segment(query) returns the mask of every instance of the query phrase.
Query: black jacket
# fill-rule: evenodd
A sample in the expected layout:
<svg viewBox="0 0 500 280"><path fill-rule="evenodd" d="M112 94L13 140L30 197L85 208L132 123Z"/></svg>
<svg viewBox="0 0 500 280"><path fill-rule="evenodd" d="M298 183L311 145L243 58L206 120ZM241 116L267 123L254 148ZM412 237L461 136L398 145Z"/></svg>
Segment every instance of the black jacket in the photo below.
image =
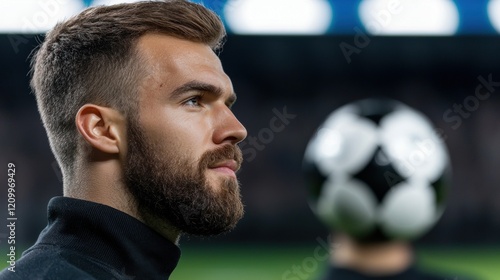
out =
<svg viewBox="0 0 500 280"><path fill-rule="evenodd" d="M86 279L168 279L173 270L176 266L180 257L180 249L174 244L138 220L116 209L100 204L87 201L64 197L55 197L48 204L48 225L41 233L36 243L23 253L22 257L15 262L15 273L4 269L0 274L0 279L69 279L73 280Z"/></svg>

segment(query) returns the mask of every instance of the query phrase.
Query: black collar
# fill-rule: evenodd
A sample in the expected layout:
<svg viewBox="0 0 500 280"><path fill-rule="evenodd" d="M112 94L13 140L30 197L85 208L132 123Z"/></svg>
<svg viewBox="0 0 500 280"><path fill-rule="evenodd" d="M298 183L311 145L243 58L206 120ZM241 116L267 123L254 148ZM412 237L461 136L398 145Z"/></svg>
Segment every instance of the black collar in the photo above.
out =
<svg viewBox="0 0 500 280"><path fill-rule="evenodd" d="M98 260L110 266L117 271L125 272L129 275L145 279L168 278L178 263L180 256L180 249L174 244L140 221L125 213L108 206L92 202L66 197L55 197L50 200L48 208L48 225L41 234L37 243L51 245L75 251L94 259Z"/></svg>

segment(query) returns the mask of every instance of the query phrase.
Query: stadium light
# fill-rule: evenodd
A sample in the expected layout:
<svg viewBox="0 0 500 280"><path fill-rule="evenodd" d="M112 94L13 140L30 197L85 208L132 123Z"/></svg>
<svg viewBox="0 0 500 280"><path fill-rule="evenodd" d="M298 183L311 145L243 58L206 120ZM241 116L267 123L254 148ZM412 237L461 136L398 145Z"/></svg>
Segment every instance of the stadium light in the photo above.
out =
<svg viewBox="0 0 500 280"><path fill-rule="evenodd" d="M359 16L365 28L370 34L379 35L452 35L456 33L459 25L459 14L457 6L450 0L363 0L359 5Z"/></svg>
<svg viewBox="0 0 500 280"><path fill-rule="evenodd" d="M2 0L0 3L0 11L2 11L2 16L0 16L0 32L5 33L43 33L52 28L56 23L72 16L76 14L84 8L83 2L79 1L55 0L47 0L43 1L37 0L25 0L21 1L17 0Z"/></svg>
<svg viewBox="0 0 500 280"><path fill-rule="evenodd" d="M325 0L229 0L224 7L224 15L229 28L233 32L239 34L325 34L331 24L333 13L331 5Z"/></svg>
<svg viewBox="0 0 500 280"><path fill-rule="evenodd" d="M491 0L488 4L488 14L490 21L492 25L496 30L498 32L500 32L500 0Z"/></svg>

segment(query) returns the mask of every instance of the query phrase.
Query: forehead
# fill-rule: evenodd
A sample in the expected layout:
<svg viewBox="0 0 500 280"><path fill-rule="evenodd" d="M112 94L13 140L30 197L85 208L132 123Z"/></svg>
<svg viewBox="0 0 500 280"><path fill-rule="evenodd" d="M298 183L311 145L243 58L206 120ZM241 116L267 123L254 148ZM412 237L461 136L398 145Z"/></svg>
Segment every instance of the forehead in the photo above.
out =
<svg viewBox="0 0 500 280"><path fill-rule="evenodd" d="M146 67L146 72L148 76L153 77L160 82L167 82L170 84L182 83L191 80L198 80L209 83L214 83L218 86L224 88L224 84L230 84L230 80L223 70L222 65L218 57L208 45L203 44L160 34L146 34L139 39L137 43L137 50Z"/></svg>

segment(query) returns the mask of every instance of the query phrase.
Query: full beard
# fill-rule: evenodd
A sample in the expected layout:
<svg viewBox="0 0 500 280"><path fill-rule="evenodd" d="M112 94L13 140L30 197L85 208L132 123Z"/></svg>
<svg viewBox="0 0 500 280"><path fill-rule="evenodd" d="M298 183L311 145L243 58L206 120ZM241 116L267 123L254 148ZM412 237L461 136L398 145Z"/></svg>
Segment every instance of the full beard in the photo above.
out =
<svg viewBox="0 0 500 280"><path fill-rule="evenodd" d="M239 183L235 178L223 176L218 177L218 185L211 185L205 175L209 167L223 160L234 159L239 165L242 161L241 151L237 146L227 145L215 150L205 152L201 157L197 165L187 158L174 147L168 151L161 153L159 147L148 142L144 134L134 121L129 121L128 134L128 151L124 167L124 182L132 196L140 216L150 217L174 227L184 233L207 236L216 235L232 230L242 217L244 212L239 187Z"/></svg>

